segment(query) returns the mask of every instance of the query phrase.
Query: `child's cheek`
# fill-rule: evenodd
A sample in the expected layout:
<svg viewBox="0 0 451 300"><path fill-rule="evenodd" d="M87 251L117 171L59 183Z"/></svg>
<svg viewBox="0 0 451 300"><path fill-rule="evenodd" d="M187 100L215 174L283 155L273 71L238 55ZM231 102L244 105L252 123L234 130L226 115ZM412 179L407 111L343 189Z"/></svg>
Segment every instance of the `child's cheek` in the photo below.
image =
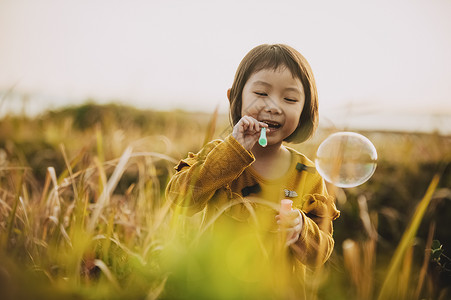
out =
<svg viewBox="0 0 451 300"><path fill-rule="evenodd" d="M264 101L262 99L256 98L249 102L251 103L243 104L242 115L247 115L255 117L259 115L260 111L261 111L264 109L265 105Z"/></svg>

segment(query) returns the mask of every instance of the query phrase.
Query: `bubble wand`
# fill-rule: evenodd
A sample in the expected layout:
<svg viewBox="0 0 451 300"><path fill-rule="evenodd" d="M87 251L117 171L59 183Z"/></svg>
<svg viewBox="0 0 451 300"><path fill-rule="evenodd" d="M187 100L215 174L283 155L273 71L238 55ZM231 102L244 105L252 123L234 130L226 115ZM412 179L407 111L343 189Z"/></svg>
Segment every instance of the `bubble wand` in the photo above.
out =
<svg viewBox="0 0 451 300"><path fill-rule="evenodd" d="M266 131L266 127L263 127L261 130L259 141L259 143L262 147L266 147L267 145Z"/></svg>

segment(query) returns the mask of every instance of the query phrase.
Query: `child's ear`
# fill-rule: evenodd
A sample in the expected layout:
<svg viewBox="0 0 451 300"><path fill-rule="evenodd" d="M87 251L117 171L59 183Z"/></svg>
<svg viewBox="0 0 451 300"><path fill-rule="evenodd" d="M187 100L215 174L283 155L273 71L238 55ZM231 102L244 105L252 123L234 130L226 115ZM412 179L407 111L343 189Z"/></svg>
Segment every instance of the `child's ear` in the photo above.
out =
<svg viewBox="0 0 451 300"><path fill-rule="evenodd" d="M230 87L227 91L227 98L229 99L229 103L231 101L230 96L231 91Z"/></svg>

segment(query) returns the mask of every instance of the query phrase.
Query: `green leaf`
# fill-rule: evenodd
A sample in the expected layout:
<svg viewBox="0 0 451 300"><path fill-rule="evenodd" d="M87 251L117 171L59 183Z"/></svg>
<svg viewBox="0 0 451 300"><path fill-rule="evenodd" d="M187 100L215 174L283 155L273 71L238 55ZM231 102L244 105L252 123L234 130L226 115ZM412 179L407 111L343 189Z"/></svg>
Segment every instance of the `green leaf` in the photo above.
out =
<svg viewBox="0 0 451 300"><path fill-rule="evenodd" d="M441 249L432 249L431 255L431 259L436 260L438 260L440 257L443 251L443 249L439 248Z"/></svg>
<svg viewBox="0 0 451 300"><path fill-rule="evenodd" d="M432 250L441 249L442 247L442 246L439 240L433 240L431 247Z"/></svg>

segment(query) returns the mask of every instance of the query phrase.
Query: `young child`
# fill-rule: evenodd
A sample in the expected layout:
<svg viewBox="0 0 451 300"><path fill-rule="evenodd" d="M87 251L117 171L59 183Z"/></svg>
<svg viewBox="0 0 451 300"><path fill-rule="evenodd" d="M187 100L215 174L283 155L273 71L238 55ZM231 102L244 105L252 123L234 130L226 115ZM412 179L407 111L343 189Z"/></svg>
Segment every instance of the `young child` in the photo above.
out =
<svg viewBox="0 0 451 300"><path fill-rule="evenodd" d="M323 180L316 171L313 163L302 154L284 145L283 142L301 143L311 137L316 129L318 121L318 103L316 87L311 68L305 58L293 48L283 44L265 45L256 46L242 60L236 73L232 86L227 93L230 104L231 119L233 123L233 132L223 140L216 140L209 143L197 154L191 153L176 166L176 172L167 187L166 194L168 199L178 205L189 208L191 212L205 211L206 221L221 213L239 221L246 221L249 217L249 205L271 217L269 222L284 227L287 233L286 243L295 259L297 268L304 272L306 265L316 266L324 263L329 257L333 249L334 243L332 236L332 221L339 216L332 198L328 194ZM273 209L260 209L264 203L280 204L281 199L292 199L294 208L283 213ZM258 142L262 128L266 128L267 138L267 146L263 147Z"/></svg>

